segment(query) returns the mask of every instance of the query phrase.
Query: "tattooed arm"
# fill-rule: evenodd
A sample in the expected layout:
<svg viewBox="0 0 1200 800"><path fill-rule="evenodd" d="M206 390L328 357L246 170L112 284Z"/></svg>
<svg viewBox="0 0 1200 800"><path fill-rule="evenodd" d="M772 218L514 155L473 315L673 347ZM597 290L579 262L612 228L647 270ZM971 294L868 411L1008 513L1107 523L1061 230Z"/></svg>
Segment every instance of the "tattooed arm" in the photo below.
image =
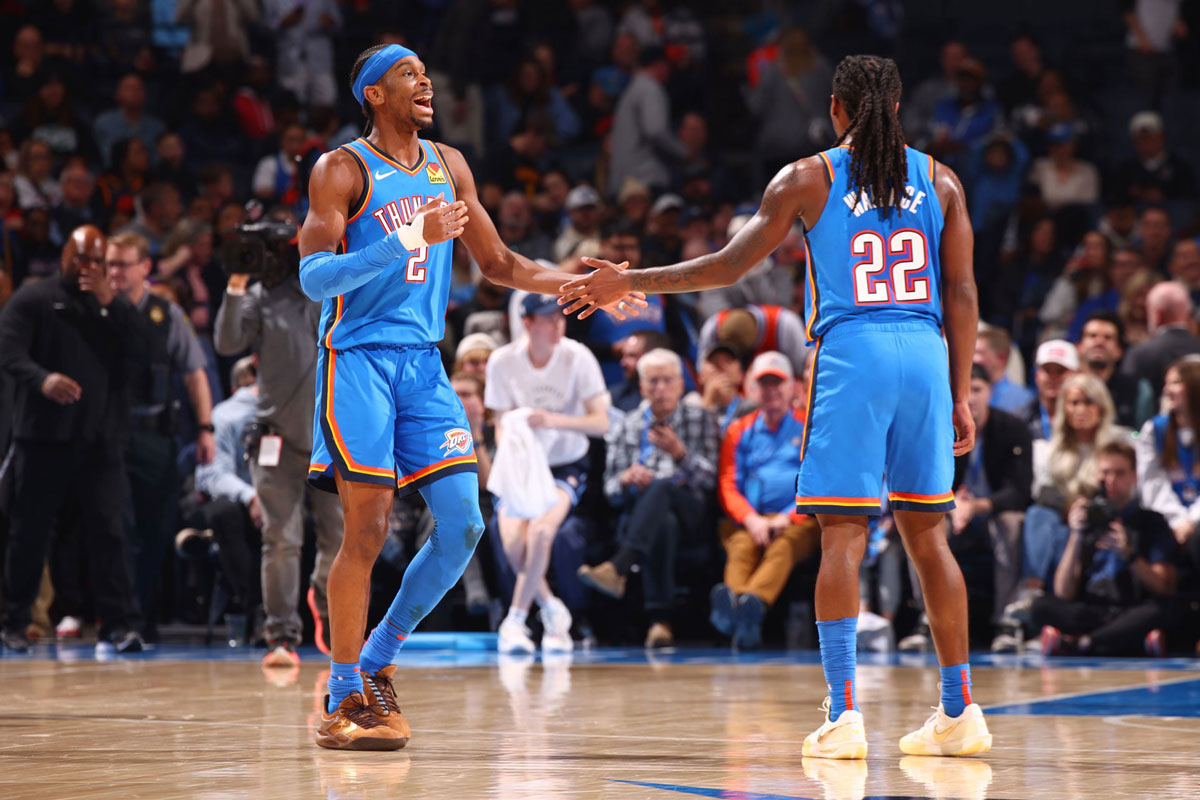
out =
<svg viewBox="0 0 1200 800"><path fill-rule="evenodd" d="M796 218L801 217L811 227L824 204L827 191L820 160L814 157L785 166L772 180L764 192L760 207L755 215L721 251L674 265L623 272L607 261L585 258L584 262L596 268L594 272L563 285L560 289L560 304L566 305L566 314L583 309L580 318L588 316L598 307L618 300L630 291L653 293L680 293L732 285L776 249L786 236ZM812 218L806 218L805 208L812 209Z"/></svg>

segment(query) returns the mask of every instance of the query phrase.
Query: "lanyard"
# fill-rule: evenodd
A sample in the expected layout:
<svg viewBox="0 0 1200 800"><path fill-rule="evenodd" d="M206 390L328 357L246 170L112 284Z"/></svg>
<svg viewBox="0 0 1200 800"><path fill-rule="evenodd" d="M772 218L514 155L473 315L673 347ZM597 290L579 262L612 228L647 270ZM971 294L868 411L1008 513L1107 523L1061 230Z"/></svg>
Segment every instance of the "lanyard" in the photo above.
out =
<svg viewBox="0 0 1200 800"><path fill-rule="evenodd" d="M640 445L639 463L648 466L649 459L653 452L656 448L649 442L648 434L652 418L651 409L647 407L644 412L644 421L641 434Z"/></svg>

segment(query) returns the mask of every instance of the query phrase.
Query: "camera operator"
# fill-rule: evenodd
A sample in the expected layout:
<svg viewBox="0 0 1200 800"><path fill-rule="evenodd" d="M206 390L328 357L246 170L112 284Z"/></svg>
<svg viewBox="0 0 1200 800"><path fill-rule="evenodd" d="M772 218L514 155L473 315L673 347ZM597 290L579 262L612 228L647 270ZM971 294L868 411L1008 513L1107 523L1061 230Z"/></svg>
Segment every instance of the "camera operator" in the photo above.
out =
<svg viewBox="0 0 1200 800"><path fill-rule="evenodd" d="M1034 601L1032 613L1035 624L1042 626L1042 648L1045 655L1064 653L1121 656L1162 653L1162 629L1171 623L1176 581L1175 540L1164 516L1138 506L1135 450L1129 443L1117 439L1098 448L1096 461L1100 488L1095 497L1076 499L1068 512L1069 539L1054 576L1054 596L1043 596Z"/></svg>
<svg viewBox="0 0 1200 800"><path fill-rule="evenodd" d="M220 355L232 355L251 349L259 358L257 407L249 451L252 479L260 500L263 519L262 595L266 616L264 634L270 646L263 664L290 667L303 631L298 611L305 500L315 520L317 552L308 600L318 629L317 646L327 653L328 609L325 591L329 568L340 545L342 533L342 509L337 495L313 490L306 482L312 445L316 359L320 304L307 299L299 284L295 221L282 221L273 213L273 218L239 227L222 249L222 261L230 276L214 329L214 347Z"/></svg>

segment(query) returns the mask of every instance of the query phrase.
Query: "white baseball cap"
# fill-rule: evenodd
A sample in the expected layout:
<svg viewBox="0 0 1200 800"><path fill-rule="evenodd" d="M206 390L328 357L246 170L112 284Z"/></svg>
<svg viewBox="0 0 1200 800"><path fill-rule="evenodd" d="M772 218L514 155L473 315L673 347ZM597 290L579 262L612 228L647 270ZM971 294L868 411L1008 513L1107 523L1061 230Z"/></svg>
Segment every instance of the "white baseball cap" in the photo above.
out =
<svg viewBox="0 0 1200 800"><path fill-rule="evenodd" d="M485 350L490 353L497 349L498 345L495 339L487 333L479 332L475 332L467 335L461 340L456 349L456 359L461 358L467 353L476 350Z"/></svg>
<svg viewBox="0 0 1200 800"><path fill-rule="evenodd" d="M770 375L787 381L795 377L790 360L780 352L774 351L767 351L757 356L752 363L749 372L749 379L756 381L762 377Z"/></svg>
<svg viewBox="0 0 1200 800"><path fill-rule="evenodd" d="M1065 340L1057 339L1044 342L1037 349L1035 362L1037 367L1049 364L1057 364L1071 371L1078 371L1080 367L1076 346Z"/></svg>

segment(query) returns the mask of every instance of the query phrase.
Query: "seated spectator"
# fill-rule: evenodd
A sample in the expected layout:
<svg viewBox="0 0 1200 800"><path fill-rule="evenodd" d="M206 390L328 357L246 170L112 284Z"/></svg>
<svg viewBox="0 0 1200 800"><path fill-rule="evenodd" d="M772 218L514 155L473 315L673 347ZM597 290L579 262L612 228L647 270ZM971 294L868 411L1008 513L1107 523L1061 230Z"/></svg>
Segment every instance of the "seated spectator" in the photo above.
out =
<svg viewBox="0 0 1200 800"><path fill-rule="evenodd" d="M671 622L675 588L674 555L685 544L703 542L711 495L715 484L718 436L717 422L711 413L699 406L680 402L684 389L682 361L677 354L661 348L647 352L637 364L645 402L608 433L604 490L610 504L624 515L618 533L619 550L611 559L596 566L582 566L578 574L590 587L616 598L624 597L628 575L640 563L645 607L650 623L645 643L649 649L673 645Z"/></svg>
<svg viewBox="0 0 1200 800"><path fill-rule="evenodd" d="M577 245L584 240L598 236L599 232L599 217L601 201L599 193L591 186L584 184L575 187L568 192L565 202L565 207L570 223L557 237L553 246L553 257L556 262L560 262L571 256Z"/></svg>
<svg viewBox="0 0 1200 800"><path fill-rule="evenodd" d="M770 351L780 351L792 361L794 375L802 371L808 347L802 319L790 309L776 305L753 305L743 308L731 309L719 312L704 322L699 334L698 350L703 353L712 348L717 340L727 341L736 345L739 350L756 355Z"/></svg>
<svg viewBox="0 0 1200 800"><path fill-rule="evenodd" d="M179 189L183 198L190 203L194 202L198 191L198 181L196 175L188 165L185 143L177 132L169 131L159 137L155 151L156 161L148 176L151 182L164 182L172 185ZM203 207L207 212L201 215L206 221L210 221L214 213L208 198L203 198L205 203Z"/></svg>
<svg viewBox="0 0 1200 800"><path fill-rule="evenodd" d="M989 136L1002 120L1002 111L986 81L986 70L981 62L968 58L960 63L954 76L955 92L953 96L944 98L934 105L932 119L933 138L928 147L929 151L952 166L961 160L961 154L976 142Z"/></svg>
<svg viewBox="0 0 1200 800"><path fill-rule="evenodd" d="M749 380L758 383L761 407L731 424L723 437L718 475L718 497L729 519L720 524L718 531L727 556L723 581L711 590L711 624L740 648L754 648L760 644L763 617L782 592L795 565L816 551L821 534L815 518L795 512L795 485L804 434L804 419L791 404L794 391L791 361L776 351L759 355L750 366Z"/></svg>
<svg viewBox="0 0 1200 800"><path fill-rule="evenodd" d="M1133 143L1135 157L1121 164L1117 171L1116 190L1120 195L1130 197L1136 202L1160 203L1166 200L1193 199L1196 192L1195 176L1191 165L1167 149L1162 116L1154 111L1140 111L1132 117L1129 124L1129 133Z"/></svg>
<svg viewBox="0 0 1200 800"><path fill-rule="evenodd" d="M1116 311L1126 291L1127 284L1145 265L1140 252L1131 248L1118 248L1108 261L1105 275L1106 285L1103 291L1088 298L1082 298L1073 316L1066 338L1078 343L1084 322L1095 311ZM1091 245L1085 236L1085 246Z"/></svg>
<svg viewBox="0 0 1200 800"><path fill-rule="evenodd" d="M145 112L146 94L144 82L140 76L131 72L119 80L114 97L117 106L98 115L93 123L93 132L97 147L102 158L109 159L110 155L114 157L105 163L114 170L121 165L116 161L114 147L122 139L135 138L141 142L147 153L155 146L159 137L166 129L163 121Z"/></svg>
<svg viewBox="0 0 1200 800"><path fill-rule="evenodd" d="M1141 268L1125 283L1117 309L1117 315L1124 327L1127 349L1142 344L1151 338L1148 322L1147 301L1150 290L1162 280L1160 275L1146 268Z"/></svg>
<svg viewBox="0 0 1200 800"><path fill-rule="evenodd" d="M1168 274L1171 279L1181 282L1188 288L1194 305L1200 297L1200 238L1188 238L1177 241L1172 249L1171 258L1168 267Z"/></svg>
<svg viewBox="0 0 1200 800"><path fill-rule="evenodd" d="M306 133L304 127L298 123L285 125L279 136L279 151L273 154L264 156L258 163L254 173L252 188L255 196L260 200L270 205L278 203L292 207L300 200L300 190L298 165L306 144Z"/></svg>
<svg viewBox="0 0 1200 800"><path fill-rule="evenodd" d="M1154 286L1147 296L1147 326L1153 338L1129 350L1122 365L1122 372L1136 378L1146 380L1157 395L1162 392L1165 373L1168 367L1183 356L1200 352L1200 339L1190 329L1193 307L1186 288L1180 283L1169 281Z"/></svg>
<svg viewBox="0 0 1200 800"><path fill-rule="evenodd" d="M1163 629L1171 625L1177 613L1173 600L1178 575L1173 562L1177 545L1163 516L1138 505L1136 459L1133 446L1125 441L1111 441L1098 448L1096 455L1096 478L1103 493L1078 497L1072 502L1068 516L1069 537L1053 577L1054 593L1034 600L1031 614L1035 627L1040 627L1042 652L1046 655L1068 654L1105 656L1164 655Z"/></svg>
<svg viewBox="0 0 1200 800"><path fill-rule="evenodd" d="M573 644L570 634L572 616L566 605L552 593L546 579L554 540L585 491L588 467L588 436L599 436L607 431L609 398L596 358L580 343L564 338L566 320L554 296L531 294L523 302L526 337L497 349L488 361L484 404L497 415L498 440L504 440L506 412L531 408L527 421L543 451L557 486L557 502L547 511L532 520L512 514L502 496L497 508L499 531L505 555L516 576L510 607L499 629L499 650L504 653L535 652L524 622L535 598L538 602L545 630L541 642L544 651L571 651ZM575 565L561 579L571 580Z"/></svg>
<svg viewBox="0 0 1200 800"><path fill-rule="evenodd" d="M530 113L543 114L552 122L555 142L560 144L571 141L580 132L580 119L538 60L532 56L525 56L518 64L506 83L489 90L486 99L488 118L487 135L490 141L501 142L507 140L517 128L523 116Z"/></svg>
<svg viewBox="0 0 1200 800"><path fill-rule="evenodd" d="M1062 387L1062 399L1055 414L1051 439L1033 441L1033 475L1032 494L1035 505L1027 510L1022 540L1024 586L1037 592L1052 583L1055 567L1066 544L1068 532L1066 513L1077 498L1093 496L1098 485L1096 453L1100 446L1122 436L1122 430L1113 424L1114 413L1111 400L1103 384L1092 375L1076 374L1067 378Z"/></svg>
<svg viewBox="0 0 1200 800"><path fill-rule="evenodd" d="M1097 311L1092 313L1084 323L1082 335L1077 349L1080 358L1081 370L1096 377L1106 385L1114 404L1117 424L1137 431L1154 414L1156 403L1155 393L1147 382L1116 371L1124 354L1124 331L1120 318L1114 313L1106 311Z"/></svg>
<svg viewBox="0 0 1200 800"><path fill-rule="evenodd" d="M1063 340L1050 340L1039 345L1035 358L1035 384L1037 388L1037 401L1025 416L1033 441L1051 439L1053 420L1057 412L1058 401L1064 380L1072 373L1079 372L1079 361L1076 349L1071 343Z"/></svg>
<svg viewBox="0 0 1200 800"><path fill-rule="evenodd" d="M531 197L536 193L542 175L553 167L553 162L547 155L554 124L543 114L534 112L527 115L503 145L490 147L487 156L480 170L479 183L481 204L490 211L498 207L503 193L517 191Z"/></svg>
<svg viewBox="0 0 1200 800"><path fill-rule="evenodd" d="M212 413L216 451L212 461L196 466L195 487L207 500L198 510L190 528L182 530L176 538L176 549L186 555L205 551L207 542L213 540L217 543L220 562L224 576L232 591L230 608L246 615L252 614L262 598L259 568L263 514L257 491L252 483L245 447L245 428L255 420L258 401L257 371L254 356L246 356L234 364L230 383L236 389L230 397L214 406Z"/></svg>
<svg viewBox="0 0 1200 800"><path fill-rule="evenodd" d="M983 369L990 387L990 407L1020 416L1025 415L1036 399L1036 394L1027 387L1018 385L1010 380L1006 373L1012 348L1011 338L1005 329L988 326L981 329L977 334L974 363Z"/></svg>
<svg viewBox="0 0 1200 800"><path fill-rule="evenodd" d="M975 561L989 561L993 598L992 622L994 627L993 651L1010 650L1016 645L1000 627L1004 609L1016 600L1021 574L1021 554L1020 537L1026 509L1030 505L1032 480L1032 444L1029 431L1019 418L994 406L990 397L992 387L985 369L977 363L972 369L968 404L977 427L976 446L968 456L965 478L956 492L956 508L951 514L951 549L961 564L970 586L972 577L984 578ZM987 554L977 560L976 554Z"/></svg>
<svg viewBox="0 0 1200 800"><path fill-rule="evenodd" d="M502 198L496 219L496 226L502 240L512 250L531 259L542 259L549 258L552 248L550 240L535 228L528 196L518 192L510 192Z"/></svg>
<svg viewBox="0 0 1200 800"><path fill-rule="evenodd" d="M642 242L645 266L654 266L680 262L683 243L679 228L680 216L684 206L684 201L678 194L666 193L656 199L650 209L645 232Z"/></svg>
<svg viewBox="0 0 1200 800"><path fill-rule="evenodd" d="M1171 250L1172 226L1170 215L1164 207L1156 205L1148 205L1142 209L1138 219L1137 235L1138 239L1138 249L1146 266L1161 275L1167 275Z"/></svg>
<svg viewBox="0 0 1200 800"><path fill-rule="evenodd" d="M100 209L95 197L96 180L82 160L71 160L62 170L59 180L62 192L62 202L51 211L51 241L57 246L61 247L72 230L84 224L97 224L100 214Z"/></svg>
<svg viewBox="0 0 1200 800"><path fill-rule="evenodd" d="M950 38L941 45L939 56L940 74L930 76L916 85L908 101L901 106L903 117L903 127L910 140L924 146L931 135L930 129L936 107L944 100L954 98L957 93L957 75L961 66L970 56L966 44L958 38Z"/></svg>
<svg viewBox="0 0 1200 800"><path fill-rule="evenodd" d="M700 404L717 418L720 428L720 433L723 438L731 424L754 411L756 404L745 396L743 384L749 359L733 343L718 341L704 357L699 373ZM796 381L789 379L790 388ZM789 406L793 400L790 395L788 400Z"/></svg>
<svg viewBox="0 0 1200 800"><path fill-rule="evenodd" d="M482 382L486 380L486 369L489 358L499 345L491 336L485 333L473 333L464 337L459 343L455 352L455 359L451 373L471 375L477 378Z"/></svg>
<svg viewBox="0 0 1200 800"><path fill-rule="evenodd" d="M1179 545L1183 547L1193 575L1200 571L1200 534L1196 531L1200 520L1200 445L1196 435L1196 421L1200 419L1200 359L1187 355L1167 370L1163 394L1166 412L1145 423L1137 440L1139 488L1142 507L1162 515L1170 526Z"/></svg>
<svg viewBox="0 0 1200 800"><path fill-rule="evenodd" d="M1051 212L1056 212L1068 206L1089 205L1099 202L1101 196L1100 173L1095 165L1077 158L1075 133L1068 123L1059 123L1051 128L1047 134L1048 156L1036 159L1031 166L1030 182L1037 187L1044 203Z"/></svg>
<svg viewBox="0 0 1200 800"><path fill-rule="evenodd" d="M35 208L52 209L60 204L62 200L61 186L52 176L54 165L52 148L45 142L30 137L21 144L18 171L14 182L20 207L24 210Z"/></svg>
<svg viewBox="0 0 1200 800"><path fill-rule="evenodd" d="M614 348L619 354L619 363L625 379L611 389L612 407L626 413L634 410L643 401L637 374L637 363L644 354L652 350L661 348L670 349L670 341L668 337L656 331L643 331L633 334L618 342Z"/></svg>

